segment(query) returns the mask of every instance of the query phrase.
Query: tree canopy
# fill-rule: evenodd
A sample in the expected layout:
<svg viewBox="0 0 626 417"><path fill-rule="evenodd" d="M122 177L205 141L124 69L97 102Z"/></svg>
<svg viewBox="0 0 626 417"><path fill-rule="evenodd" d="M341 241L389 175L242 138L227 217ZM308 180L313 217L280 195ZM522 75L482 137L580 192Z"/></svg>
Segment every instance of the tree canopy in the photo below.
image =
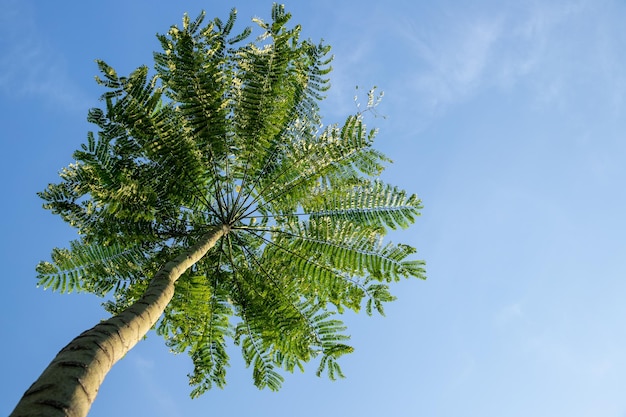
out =
<svg viewBox="0 0 626 417"><path fill-rule="evenodd" d="M124 77L103 61L98 61L103 107L90 110L88 120L98 128L74 154L75 162L61 171L61 181L40 193L46 207L77 229L80 237L66 249L53 249L51 262L41 262L37 268L40 286L63 292L84 291L108 297L104 307L115 315L138 300L159 267L186 250L213 227L226 226L228 231L213 248L178 279L174 295L155 328L174 353L188 352L193 364L190 380L193 397L214 386L223 387L229 360L226 343L232 337L252 370L255 385L278 390L283 378L279 370L303 369L304 363L318 357L318 374L327 373L332 379L343 375L336 359L352 350L339 314L346 309L383 313L383 303L391 301L390 284L404 277L424 278L423 261L413 259L414 247L384 241L386 231L414 223L421 207L418 197L378 179L389 159L372 146L377 131L366 128L362 111L347 117L343 123L323 127L318 105L329 85L330 47L300 39L301 26L288 26L290 16L281 5L273 5L270 22L254 19L261 33L250 42L251 28L233 34L235 10L225 22L217 18L204 25L204 13L158 36L163 50L154 54L154 70L143 65ZM368 109L376 104L375 90L368 94Z"/></svg>

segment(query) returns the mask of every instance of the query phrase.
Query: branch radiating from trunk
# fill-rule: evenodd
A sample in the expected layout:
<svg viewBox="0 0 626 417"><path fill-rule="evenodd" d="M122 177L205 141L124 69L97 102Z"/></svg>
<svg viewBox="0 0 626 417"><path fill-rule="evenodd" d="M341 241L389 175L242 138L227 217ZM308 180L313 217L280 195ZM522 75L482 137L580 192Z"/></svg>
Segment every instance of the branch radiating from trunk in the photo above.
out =
<svg viewBox="0 0 626 417"><path fill-rule="evenodd" d="M163 266L154 276L142 297L124 311L84 332L74 339L60 351L41 375L25 393L9 417L82 417L86 416L106 375L115 363L120 359L146 335L162 314L173 296L177 279L190 267L201 259L230 229L226 224L214 228L207 233L193 246Z"/></svg>

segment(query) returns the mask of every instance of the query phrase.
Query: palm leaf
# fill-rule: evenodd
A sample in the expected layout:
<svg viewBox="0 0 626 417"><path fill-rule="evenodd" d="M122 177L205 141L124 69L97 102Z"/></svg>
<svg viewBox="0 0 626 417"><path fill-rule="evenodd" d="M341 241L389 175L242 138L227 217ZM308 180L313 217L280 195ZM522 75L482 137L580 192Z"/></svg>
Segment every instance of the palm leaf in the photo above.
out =
<svg viewBox="0 0 626 417"><path fill-rule="evenodd" d="M146 262L142 249L138 246L125 247L120 245L103 246L98 244L84 244L78 241L72 241L70 249L55 249L52 253L52 262L42 261L37 265L38 279L38 286L63 293L75 291L91 292L102 296L111 290L129 285L142 271L142 265Z"/></svg>
<svg viewBox="0 0 626 417"><path fill-rule="evenodd" d="M308 213L312 218L329 217L367 226L380 227L382 231L386 227L393 229L399 226L405 228L415 221L415 217L419 215L421 203L416 195L407 196L406 192L396 187L377 181L368 181L355 185L347 184L347 187L330 187L320 186L310 195L310 199L302 203L304 211Z"/></svg>

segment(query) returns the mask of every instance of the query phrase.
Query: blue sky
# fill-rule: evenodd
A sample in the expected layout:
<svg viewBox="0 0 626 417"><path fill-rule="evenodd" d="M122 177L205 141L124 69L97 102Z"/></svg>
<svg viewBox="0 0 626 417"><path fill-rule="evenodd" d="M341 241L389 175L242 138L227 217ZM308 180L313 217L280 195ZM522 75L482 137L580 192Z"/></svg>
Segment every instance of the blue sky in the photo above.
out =
<svg viewBox="0 0 626 417"><path fill-rule="evenodd" d="M626 417L626 279L626 29L626 3L615 0L494 1L324 0L309 2L291 0L285 3L308 37L331 44L335 58L331 90L321 109L327 121L340 121L354 109L355 87L378 86L386 95L378 111L387 117L369 120L380 129L377 146L395 161L384 174L384 179L420 195L426 208L414 227L391 237L417 246L420 258L427 260L428 281L404 281L394 289L399 299L386 307L387 317L346 316L356 351L342 362L347 378L336 383L314 377L314 365L303 374L288 375L281 392L258 391L235 351L227 387L190 401L186 375L192 369L186 355L172 356L159 338L153 334L118 363L106 379L90 415L198 416L212 413L265 416L346 416L513 417L517 416ZM104 59L122 74L151 61L151 52L159 47L154 34L179 23L184 11L225 18L232 6L237 7L242 26L254 16L269 18L270 1L163 1L55 2L28 0L0 0L0 134L4 204L0 205L3 286L0 319L5 341L0 347L0 414L7 414L30 383L69 340L106 316L99 299L89 295L59 295L35 288L34 266L56 246L64 246L76 236L70 228L41 208L35 193L53 181L91 128L85 121L88 108L99 104L94 59Z"/></svg>

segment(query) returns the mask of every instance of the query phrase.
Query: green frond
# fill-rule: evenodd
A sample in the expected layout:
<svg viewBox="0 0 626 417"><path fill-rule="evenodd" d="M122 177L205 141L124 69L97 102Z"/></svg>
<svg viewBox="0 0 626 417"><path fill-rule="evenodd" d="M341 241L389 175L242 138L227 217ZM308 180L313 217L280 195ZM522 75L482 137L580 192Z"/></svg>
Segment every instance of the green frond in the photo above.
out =
<svg viewBox="0 0 626 417"><path fill-rule="evenodd" d="M38 286L63 293L78 291L90 292L102 296L114 289L125 286L134 280L137 274L141 272L145 259L144 253L139 246L126 247L118 245L105 246L98 244L89 245L73 240L69 249L63 249L55 248L52 252L52 262L42 261L37 265L38 279Z"/></svg>
<svg viewBox="0 0 626 417"><path fill-rule="evenodd" d="M326 320L333 314L326 312L316 316L313 321L315 325L319 341L322 356L317 371L318 377L326 370L328 375L331 380L345 377L337 361L340 356L353 352L353 348L343 343L350 338L342 333L346 328L340 320Z"/></svg>
<svg viewBox="0 0 626 417"><path fill-rule="evenodd" d="M188 352L194 367L193 372L189 374L189 382L194 388L191 393L192 397L197 397L214 385L223 388L226 382L226 369L229 363L229 358L226 347L226 338L234 336L229 322L233 312L228 302L228 290L219 285L216 277L186 274L177 283L176 292L157 328L157 333L165 337L170 350L175 353Z"/></svg>
<svg viewBox="0 0 626 417"><path fill-rule="evenodd" d="M191 22L189 17L186 13L183 17L183 26L184 30L193 33L197 31L202 23L206 15L204 11L202 11L196 18L193 22Z"/></svg>
<svg viewBox="0 0 626 417"><path fill-rule="evenodd" d="M304 370L303 363L321 354L320 369L324 369L332 363L328 370L331 377L340 376L340 369L334 360L343 354L351 352L352 348L342 343L350 338L342 333L346 328L340 321L331 318L333 314L320 305L304 301L289 305L282 304L280 300L274 300L274 308L268 312L269 304L265 309L248 305L243 314L244 321L237 326L236 343L240 344L247 364L253 368L253 377L256 385L260 388L267 387L276 391L284 379L278 372L279 367L291 373L296 369Z"/></svg>
<svg viewBox="0 0 626 417"><path fill-rule="evenodd" d="M383 154L372 148L375 132L367 130L359 115L349 117L343 127L332 126L316 137L304 136L303 140L295 140L286 145L285 155L278 166L262 180L265 202L272 205L274 211L285 212L294 211L300 202L305 201L321 185L332 187L336 185L359 181L362 176L378 176L382 171L385 163L389 161Z"/></svg>
<svg viewBox="0 0 626 417"><path fill-rule="evenodd" d="M327 87L328 81L325 77L329 60L324 57L330 49L322 45L316 46L308 42L297 43L300 27L288 30L284 27L290 16L279 14L282 18L270 26L265 24L267 42L261 48L253 44L240 50L236 57L237 67L235 87L233 94L233 115L235 131L234 139L238 150L243 156L246 163L234 166L235 173L241 180L242 189L257 194L252 190L258 185L263 186L264 182L276 168L277 162L284 158L286 138L303 130L312 130L320 124L316 100Z"/></svg>
<svg viewBox="0 0 626 417"><path fill-rule="evenodd" d="M243 357L248 367L252 366L254 383L259 389L268 388L274 391L279 389L284 379L276 369L276 363L271 354L271 347L266 345L260 333L253 328L254 321L243 315L245 322L238 325L236 332L235 343L241 346Z"/></svg>
<svg viewBox="0 0 626 417"><path fill-rule="evenodd" d="M387 281L396 280L400 277L419 276L421 272L413 260L405 261L406 257L416 251L408 245L394 245L390 243L384 246L380 242L381 237L375 229L357 227L356 223L345 221L333 221L330 217L311 218L308 222L291 223L286 232L276 232L277 240L284 242L282 246L289 247L291 251L325 264L335 269L357 276L364 276L368 274L377 279Z"/></svg>
<svg viewBox="0 0 626 417"><path fill-rule="evenodd" d="M302 202L304 210L313 218L330 217L369 226L394 229L399 226L405 228L415 221L422 207L421 202L416 195L408 195L404 191L376 180L356 185L346 184L348 187L332 187L320 186L310 196L309 200Z"/></svg>
<svg viewBox="0 0 626 417"><path fill-rule="evenodd" d="M269 242L263 253L263 260L277 277L289 277L280 281L282 286L308 300L324 305L328 303L334 304L341 313L345 306L357 312L360 308L361 302L365 294L364 289L358 280L339 270L333 268L317 258L313 258L305 253L300 253L291 249L288 241L283 242L279 238Z"/></svg>
<svg viewBox="0 0 626 417"><path fill-rule="evenodd" d="M385 316L384 311L383 302L389 302L394 301L396 298L389 292L389 288L387 284L379 283L369 283L366 288L366 293L368 298L366 302L366 313L371 316L375 308L380 315Z"/></svg>

